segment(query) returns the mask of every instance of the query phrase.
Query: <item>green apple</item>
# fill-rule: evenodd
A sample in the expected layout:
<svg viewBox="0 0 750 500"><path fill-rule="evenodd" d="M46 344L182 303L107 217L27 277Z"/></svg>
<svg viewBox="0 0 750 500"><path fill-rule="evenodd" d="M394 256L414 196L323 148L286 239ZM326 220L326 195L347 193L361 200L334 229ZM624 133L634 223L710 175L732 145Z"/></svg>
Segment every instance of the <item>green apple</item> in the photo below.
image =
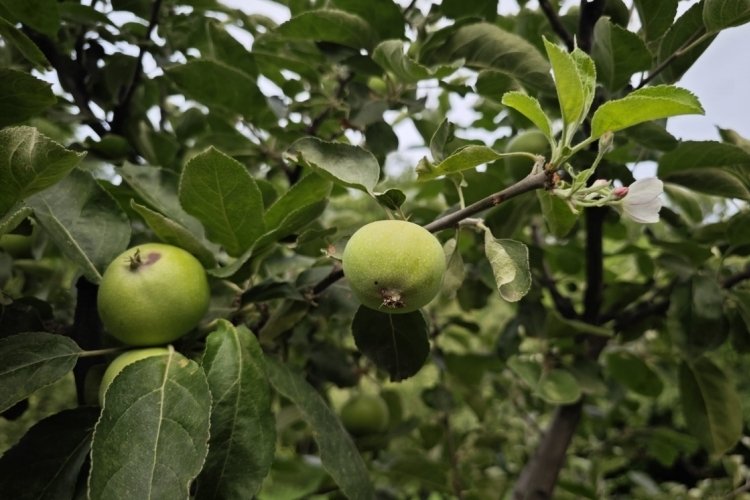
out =
<svg viewBox="0 0 750 500"><path fill-rule="evenodd" d="M416 310L430 302L439 292L446 267L445 256L440 242L429 232L417 224L400 220L383 220L368 224L356 231L347 244L343 254L343 270L353 292L365 306L385 313L406 313Z"/></svg>
<svg viewBox="0 0 750 500"><path fill-rule="evenodd" d="M537 130L528 130L519 133L508 142L505 149L506 153L528 152L537 155L549 156L550 151L550 146L548 140L544 134ZM525 177L530 173L534 163L530 158L518 156L516 157L505 157L505 164L514 180L519 180Z"/></svg>
<svg viewBox="0 0 750 500"><path fill-rule="evenodd" d="M125 352L120 355L109 364L102 377L99 389L99 403L103 406L106 392L112 382L119 373L127 366L140 360L150 357L169 354L169 349L165 347L156 347L152 348L136 349Z"/></svg>
<svg viewBox="0 0 750 500"><path fill-rule="evenodd" d="M380 396L365 394L355 395L345 403L341 410L341 419L342 423L349 433L355 436L361 436L383 432L387 429L389 421L389 415L387 403Z"/></svg>
<svg viewBox="0 0 750 500"><path fill-rule="evenodd" d="M204 269L198 260L185 250L173 246L156 243L148 243L131 248L116 258L105 271L98 292L98 311L103 324L108 333L125 344L136 346L162 345L174 341L196 326L208 309L210 294L209 286Z"/></svg>

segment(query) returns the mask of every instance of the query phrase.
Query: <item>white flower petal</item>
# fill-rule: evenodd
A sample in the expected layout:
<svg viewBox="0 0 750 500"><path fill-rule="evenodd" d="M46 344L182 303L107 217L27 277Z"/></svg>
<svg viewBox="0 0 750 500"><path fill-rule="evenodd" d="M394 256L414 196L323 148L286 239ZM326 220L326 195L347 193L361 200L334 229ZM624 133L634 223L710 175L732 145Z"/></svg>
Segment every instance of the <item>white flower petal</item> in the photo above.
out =
<svg viewBox="0 0 750 500"><path fill-rule="evenodd" d="M663 191L663 183L660 179L653 177L635 181L635 182L628 187L629 190L626 198L631 198L631 203L638 204L650 200L661 195Z"/></svg>
<svg viewBox="0 0 750 500"><path fill-rule="evenodd" d="M660 197L663 191L663 182L657 178L647 178L635 182L629 186L629 190L622 202L622 207L626 215L635 221L641 223L656 223L659 219L659 214L662 204Z"/></svg>

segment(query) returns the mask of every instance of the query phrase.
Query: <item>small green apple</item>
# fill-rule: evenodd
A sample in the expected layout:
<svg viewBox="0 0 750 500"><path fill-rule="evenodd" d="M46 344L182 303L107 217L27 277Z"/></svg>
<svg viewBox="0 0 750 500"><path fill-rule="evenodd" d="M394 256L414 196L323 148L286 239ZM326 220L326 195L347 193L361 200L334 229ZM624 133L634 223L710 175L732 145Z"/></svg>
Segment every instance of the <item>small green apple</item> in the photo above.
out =
<svg viewBox="0 0 750 500"><path fill-rule="evenodd" d="M417 224L400 220L383 220L368 224L356 231L347 244L343 254L343 270L353 292L365 306L385 313L406 313L416 310L430 302L439 293L446 267L445 256L440 242L429 232Z"/></svg>
<svg viewBox="0 0 750 500"><path fill-rule="evenodd" d="M383 432L387 429L389 421L389 413L387 404L380 396L365 394L358 394L347 401L341 409L341 419L342 423L349 433L355 436L361 436Z"/></svg>
<svg viewBox="0 0 750 500"><path fill-rule="evenodd" d="M120 355L111 362L103 374L99 388L99 403L103 406L106 392L112 382L119 373L127 366L138 361L149 357L169 354L169 349L165 347L156 347L152 348L136 349L128 351Z"/></svg>
<svg viewBox="0 0 750 500"><path fill-rule="evenodd" d="M506 153L526 152L538 155L548 156L550 151L550 145L545 135L541 132L537 130L528 130L519 133L508 142L505 149ZM505 157L505 164L514 180L520 180L529 174L534 163L530 158L522 157Z"/></svg>
<svg viewBox="0 0 750 500"><path fill-rule="evenodd" d="M98 292L98 311L105 329L114 337L126 344L136 346L162 345L174 341L196 326L209 307L210 289L204 269L198 260L185 250L169 245L154 243L148 243L131 248L116 258L105 271Z"/></svg>

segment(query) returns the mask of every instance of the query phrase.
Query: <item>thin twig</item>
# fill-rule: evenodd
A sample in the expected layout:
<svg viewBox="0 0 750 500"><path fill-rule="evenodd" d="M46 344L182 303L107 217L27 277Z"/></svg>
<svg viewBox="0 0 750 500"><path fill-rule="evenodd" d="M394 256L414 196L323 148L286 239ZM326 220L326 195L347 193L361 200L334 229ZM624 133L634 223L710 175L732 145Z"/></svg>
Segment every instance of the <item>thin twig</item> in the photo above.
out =
<svg viewBox="0 0 750 500"><path fill-rule="evenodd" d="M555 32L565 44L568 51L574 51L575 43L573 37L562 23L558 14L548 0L539 0L540 7L546 16L551 26Z"/></svg>
<svg viewBox="0 0 750 500"><path fill-rule="evenodd" d="M568 297L563 296L557 287L557 283L553 276L552 272L546 259L542 258L541 266L542 274L541 284L548 290L559 313L565 318L572 319L578 316L572 303ZM538 225L533 224L531 228L533 242L541 250L544 245Z"/></svg>
<svg viewBox="0 0 750 500"><path fill-rule="evenodd" d="M716 34L714 33L704 33L696 32L693 36L688 39L683 46L678 49L666 59L649 72L649 75L642 80L637 87L637 89L642 88L650 82L657 76L674 62L674 61L710 38Z"/></svg>
<svg viewBox="0 0 750 500"><path fill-rule="evenodd" d="M538 189L544 188L548 182L549 172L540 172L542 173L533 174L510 186L503 190L482 199L462 209L439 218L424 226L429 232L435 232L455 226L462 220L477 214L521 194Z"/></svg>

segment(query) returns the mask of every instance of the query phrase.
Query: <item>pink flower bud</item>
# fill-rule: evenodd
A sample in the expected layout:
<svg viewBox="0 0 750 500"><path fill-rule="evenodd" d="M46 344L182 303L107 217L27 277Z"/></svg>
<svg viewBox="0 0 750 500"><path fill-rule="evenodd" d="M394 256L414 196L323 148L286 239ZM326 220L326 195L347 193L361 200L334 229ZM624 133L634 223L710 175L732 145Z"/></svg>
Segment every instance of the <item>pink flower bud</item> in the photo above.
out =
<svg viewBox="0 0 750 500"><path fill-rule="evenodd" d="M613 190L613 195L619 199L623 198L624 197L628 194L629 188L627 187L621 186L623 187L618 187Z"/></svg>

